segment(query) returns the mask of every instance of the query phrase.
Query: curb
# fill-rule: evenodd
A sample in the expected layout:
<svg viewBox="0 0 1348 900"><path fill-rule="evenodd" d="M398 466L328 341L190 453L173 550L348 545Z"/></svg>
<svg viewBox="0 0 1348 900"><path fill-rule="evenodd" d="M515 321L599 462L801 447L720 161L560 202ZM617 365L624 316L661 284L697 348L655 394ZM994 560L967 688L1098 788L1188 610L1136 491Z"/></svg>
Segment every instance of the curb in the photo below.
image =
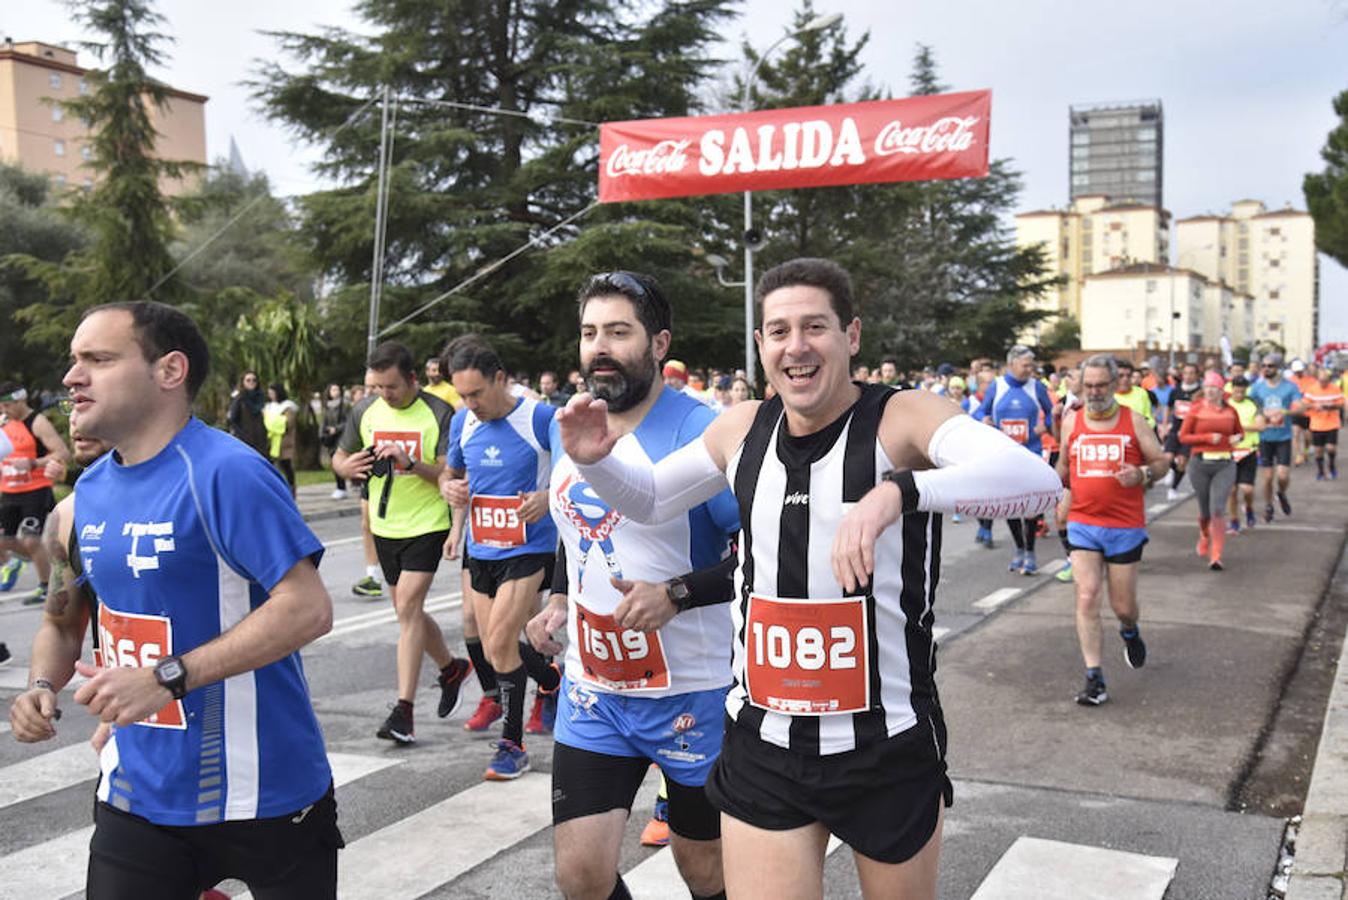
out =
<svg viewBox="0 0 1348 900"><path fill-rule="evenodd" d="M1345 900L1345 870L1348 866L1348 640L1340 654L1324 720L1300 827L1286 900ZM1348 554L1341 554L1328 590L1331 594L1348 592Z"/></svg>
<svg viewBox="0 0 1348 900"><path fill-rule="evenodd" d="M360 517L359 505L352 507L343 507L306 513L301 511L302 519L306 522L314 522L331 520L350 517Z"/></svg>

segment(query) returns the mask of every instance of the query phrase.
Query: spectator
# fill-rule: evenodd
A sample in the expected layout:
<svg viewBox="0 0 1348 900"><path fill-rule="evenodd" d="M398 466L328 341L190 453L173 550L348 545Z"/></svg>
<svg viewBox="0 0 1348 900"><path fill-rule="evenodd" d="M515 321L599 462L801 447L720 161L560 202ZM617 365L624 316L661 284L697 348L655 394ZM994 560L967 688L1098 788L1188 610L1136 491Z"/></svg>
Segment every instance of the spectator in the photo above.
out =
<svg viewBox="0 0 1348 900"><path fill-rule="evenodd" d="M561 407L566 405L569 395L560 390L556 373L549 370L540 374L538 392L545 402L553 406Z"/></svg>
<svg viewBox="0 0 1348 900"><path fill-rule="evenodd" d="M229 430L231 434L263 455L267 456L268 440L262 416L266 398L261 388L258 374L252 371L245 371L240 379L238 386L233 395L227 415Z"/></svg>
<svg viewBox="0 0 1348 900"><path fill-rule="evenodd" d="M274 382L267 390L267 401L262 414L268 440L268 455L272 462L285 475L293 499L296 495L296 482L294 470L295 441L297 406L288 396L283 386Z"/></svg>
<svg viewBox="0 0 1348 900"><path fill-rule="evenodd" d="M346 402L344 394L340 385L333 383L328 386L321 413L320 442L330 461L344 428L350 409ZM344 499L346 495L346 480L334 470L335 488L331 496L335 499Z"/></svg>

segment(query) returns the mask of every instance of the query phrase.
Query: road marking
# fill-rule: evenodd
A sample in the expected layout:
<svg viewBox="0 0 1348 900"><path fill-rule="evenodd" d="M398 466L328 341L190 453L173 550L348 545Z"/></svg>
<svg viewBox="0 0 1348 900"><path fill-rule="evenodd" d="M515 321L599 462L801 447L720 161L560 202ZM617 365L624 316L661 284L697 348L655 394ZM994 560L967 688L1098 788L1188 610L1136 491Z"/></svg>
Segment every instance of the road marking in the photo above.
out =
<svg viewBox="0 0 1348 900"><path fill-rule="evenodd" d="M1042 900L1046 898L1071 898L1075 900L1161 900L1176 871L1179 859L1145 855L1021 836L1001 858L970 900Z"/></svg>
<svg viewBox="0 0 1348 900"><path fill-rule="evenodd" d="M0 734L4 734L10 732L12 726L11 726L9 722L0 722Z"/></svg>
<svg viewBox="0 0 1348 900"><path fill-rule="evenodd" d="M363 535L356 535L358 536L335 539L329 541L323 542L326 549L327 548L358 542L364 540Z"/></svg>
<svg viewBox="0 0 1348 900"><path fill-rule="evenodd" d="M1053 575L1065 568L1070 564L1066 558L1057 558L1040 567L1038 572L1043 575Z"/></svg>
<svg viewBox="0 0 1348 900"><path fill-rule="evenodd" d="M632 869L621 875L632 897L639 897L643 900L686 900L689 892L678 871L671 850L663 848ZM831 834L826 850L826 857L842 846L841 840Z"/></svg>
<svg viewBox="0 0 1348 900"><path fill-rule="evenodd" d="M973 606L982 609L991 610L1021 595L1022 590L1018 588L1004 588L993 592L974 602Z"/></svg>
<svg viewBox="0 0 1348 900"><path fill-rule="evenodd" d="M951 629L947 627L938 627L933 627L932 631L933 639L938 641L951 631Z"/></svg>
<svg viewBox="0 0 1348 900"><path fill-rule="evenodd" d="M0 769L0 810L42 795L63 789L97 777L99 769L97 756L85 741L74 744L28 758Z"/></svg>
<svg viewBox="0 0 1348 900"><path fill-rule="evenodd" d="M451 881L551 824L551 777L538 773L529 773L511 782L486 782L473 787L351 843L339 855L338 881L343 900L380 900L391 897L417 897ZM252 897L246 893L235 896L235 900Z"/></svg>
<svg viewBox="0 0 1348 900"><path fill-rule="evenodd" d="M346 617L336 621L329 632L316 640L315 643L351 634L366 629L397 622L397 613L391 606L374 611ZM461 592L457 591L427 598L423 607L425 612L432 613L454 609L462 606Z"/></svg>
<svg viewBox="0 0 1348 900"><path fill-rule="evenodd" d="M1154 516L1170 508L1171 504L1167 502L1161 502L1149 506L1146 510L1146 514L1149 516Z"/></svg>
<svg viewBox="0 0 1348 900"><path fill-rule="evenodd" d="M21 897L27 900L55 900L80 891L86 885L89 843L94 831L93 826L88 826L0 858L0 885L4 886L4 896ZM367 775L401 763L402 759L373 757L341 753L328 753L334 781L338 788ZM92 751L85 747L86 754L92 758ZM96 761L90 759L96 773Z"/></svg>

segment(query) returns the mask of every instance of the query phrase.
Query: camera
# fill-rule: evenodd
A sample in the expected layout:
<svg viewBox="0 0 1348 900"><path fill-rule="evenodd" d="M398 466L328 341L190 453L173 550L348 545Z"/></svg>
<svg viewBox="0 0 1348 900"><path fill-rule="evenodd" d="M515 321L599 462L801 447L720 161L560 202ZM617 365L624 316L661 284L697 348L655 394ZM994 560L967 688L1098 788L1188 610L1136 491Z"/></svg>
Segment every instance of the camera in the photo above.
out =
<svg viewBox="0 0 1348 900"><path fill-rule="evenodd" d="M382 519L386 517L389 500L394 480L395 463L393 457L386 457L380 458L374 455L376 451L374 447L366 447L372 457L372 465L367 475L367 479L380 478L384 479L377 506L377 516Z"/></svg>

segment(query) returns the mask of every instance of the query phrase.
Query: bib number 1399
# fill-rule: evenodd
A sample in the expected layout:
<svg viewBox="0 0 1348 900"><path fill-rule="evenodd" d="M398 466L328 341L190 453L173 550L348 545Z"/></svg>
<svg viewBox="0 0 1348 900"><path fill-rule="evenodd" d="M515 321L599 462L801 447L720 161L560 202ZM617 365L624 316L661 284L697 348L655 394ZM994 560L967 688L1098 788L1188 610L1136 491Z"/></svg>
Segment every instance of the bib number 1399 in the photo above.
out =
<svg viewBox="0 0 1348 900"><path fill-rule="evenodd" d="M870 708L870 664L868 653L866 598L816 599L804 600L773 598L751 595L746 619L745 680L750 702L764 709L795 715L824 715L859 712Z"/></svg>

